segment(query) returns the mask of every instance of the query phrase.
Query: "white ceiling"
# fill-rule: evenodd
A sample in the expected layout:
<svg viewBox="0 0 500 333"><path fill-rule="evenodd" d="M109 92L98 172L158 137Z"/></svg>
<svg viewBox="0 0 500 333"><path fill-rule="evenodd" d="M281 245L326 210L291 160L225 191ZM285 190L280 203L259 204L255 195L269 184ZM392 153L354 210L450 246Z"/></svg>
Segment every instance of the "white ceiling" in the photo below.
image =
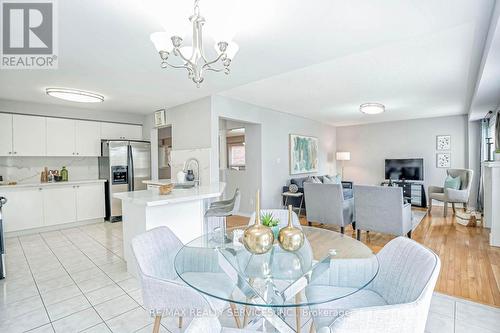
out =
<svg viewBox="0 0 500 333"><path fill-rule="evenodd" d="M158 55L149 39L149 34L178 23L178 19L189 15L191 2L187 0L66 0L59 2L59 70L0 70L0 99L59 104L106 110L147 114L159 108L173 106L216 93L270 108L334 124L347 124L466 113L475 85L494 0L317 0L312 2L303 0L200 0L201 11L207 18L207 31L230 18L238 30L234 39L241 47L233 63L231 76L209 73L200 89L188 80L185 71L160 68ZM94 91L106 95L106 102L96 105L78 104L56 100L44 94L43 89L49 86L60 86ZM359 104L372 101L384 103L387 109L386 113L378 116L364 116L357 111ZM236 3L234 9L227 3Z"/></svg>

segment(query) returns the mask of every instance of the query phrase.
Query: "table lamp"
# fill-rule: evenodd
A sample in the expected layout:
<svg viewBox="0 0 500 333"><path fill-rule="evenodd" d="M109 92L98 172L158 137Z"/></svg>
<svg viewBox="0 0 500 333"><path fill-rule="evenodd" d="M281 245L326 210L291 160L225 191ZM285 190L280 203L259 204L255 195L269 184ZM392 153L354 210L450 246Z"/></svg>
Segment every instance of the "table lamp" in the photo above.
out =
<svg viewBox="0 0 500 333"><path fill-rule="evenodd" d="M345 161L349 161L350 159L350 152L336 152L336 160L338 161L342 161L341 176L343 181L344 169L344 165Z"/></svg>

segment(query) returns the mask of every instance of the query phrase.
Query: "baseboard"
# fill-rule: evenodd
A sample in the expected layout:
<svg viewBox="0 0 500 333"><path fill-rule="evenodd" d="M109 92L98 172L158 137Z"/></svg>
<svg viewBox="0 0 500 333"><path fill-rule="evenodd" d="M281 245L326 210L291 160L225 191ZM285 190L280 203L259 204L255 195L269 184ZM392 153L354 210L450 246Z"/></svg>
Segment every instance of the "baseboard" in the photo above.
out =
<svg viewBox="0 0 500 333"><path fill-rule="evenodd" d="M8 232L5 233L5 238L22 236L29 235L39 233L52 231L70 228L79 226L104 222L104 218L97 218L99 219L94 219L79 221L68 223L49 226L42 227L23 230Z"/></svg>

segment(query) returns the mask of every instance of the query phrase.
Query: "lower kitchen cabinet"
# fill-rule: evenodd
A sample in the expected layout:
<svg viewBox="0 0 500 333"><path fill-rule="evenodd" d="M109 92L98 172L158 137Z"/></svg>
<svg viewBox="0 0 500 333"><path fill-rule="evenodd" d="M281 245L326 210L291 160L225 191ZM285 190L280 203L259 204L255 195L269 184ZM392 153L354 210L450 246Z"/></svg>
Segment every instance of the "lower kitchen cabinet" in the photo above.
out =
<svg viewBox="0 0 500 333"><path fill-rule="evenodd" d="M69 223L77 221L76 206L76 188L73 186L63 186L59 187L55 187L45 188L42 190L44 207L44 226L55 225L65 223Z"/></svg>
<svg viewBox="0 0 500 333"><path fill-rule="evenodd" d="M87 220L92 219L101 218L105 216L104 195L104 183L98 183L96 184L82 184L76 186L76 212L78 220Z"/></svg>
<svg viewBox="0 0 500 333"><path fill-rule="evenodd" d="M15 231L28 229L42 227L44 218L43 209L43 198L42 191L38 188L34 187L32 188L21 188L2 192L2 196L6 197L8 201L6 205L2 209L2 217L4 224L5 232Z"/></svg>
<svg viewBox="0 0 500 333"><path fill-rule="evenodd" d="M3 207L3 216L5 232L19 231L30 229L64 224L73 222L97 219L103 218L105 214L104 199L104 183L100 182L84 183L70 183L65 183L34 187L11 187L7 189L0 188L0 195L5 196L8 200L7 204Z"/></svg>

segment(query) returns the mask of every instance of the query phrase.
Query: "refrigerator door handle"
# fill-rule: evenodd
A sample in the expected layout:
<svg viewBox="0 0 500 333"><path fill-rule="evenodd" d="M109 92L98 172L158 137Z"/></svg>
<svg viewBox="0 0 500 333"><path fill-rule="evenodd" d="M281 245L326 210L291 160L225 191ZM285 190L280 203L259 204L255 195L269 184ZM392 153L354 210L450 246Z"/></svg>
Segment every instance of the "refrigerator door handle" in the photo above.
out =
<svg viewBox="0 0 500 333"><path fill-rule="evenodd" d="M132 146L130 145L127 146L127 150L128 170L128 187L129 191L134 191L134 166L133 161Z"/></svg>

